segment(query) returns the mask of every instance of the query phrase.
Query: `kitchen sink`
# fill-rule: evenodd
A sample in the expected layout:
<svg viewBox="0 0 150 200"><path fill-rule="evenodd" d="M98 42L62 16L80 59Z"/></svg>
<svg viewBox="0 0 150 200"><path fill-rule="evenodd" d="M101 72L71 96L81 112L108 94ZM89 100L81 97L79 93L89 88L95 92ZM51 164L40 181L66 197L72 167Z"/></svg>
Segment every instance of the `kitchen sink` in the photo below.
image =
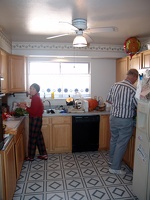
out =
<svg viewBox="0 0 150 200"><path fill-rule="evenodd" d="M57 109L48 109L43 111L45 112L42 114L51 114L49 115L53 114L66 113L67 113L66 110L63 110L59 109L61 110Z"/></svg>

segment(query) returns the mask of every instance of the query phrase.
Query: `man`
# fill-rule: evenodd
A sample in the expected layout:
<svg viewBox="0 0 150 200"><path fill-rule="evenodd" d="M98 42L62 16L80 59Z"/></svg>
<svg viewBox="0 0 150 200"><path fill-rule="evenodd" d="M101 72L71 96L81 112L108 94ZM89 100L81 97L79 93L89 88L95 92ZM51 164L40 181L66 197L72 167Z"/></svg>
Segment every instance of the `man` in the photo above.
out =
<svg viewBox="0 0 150 200"><path fill-rule="evenodd" d="M135 96L136 90L133 84L137 81L138 77L138 71L135 69L130 69L127 73L125 80L116 83L112 86L110 90L107 98L106 101L111 104L110 119L110 129L111 133L110 148L110 158L109 162L110 166L109 171L110 173L121 174L125 174L126 172L122 170L121 169L121 162L127 147L129 141L132 135L134 122L133 116L134 117L136 112L137 102Z"/></svg>

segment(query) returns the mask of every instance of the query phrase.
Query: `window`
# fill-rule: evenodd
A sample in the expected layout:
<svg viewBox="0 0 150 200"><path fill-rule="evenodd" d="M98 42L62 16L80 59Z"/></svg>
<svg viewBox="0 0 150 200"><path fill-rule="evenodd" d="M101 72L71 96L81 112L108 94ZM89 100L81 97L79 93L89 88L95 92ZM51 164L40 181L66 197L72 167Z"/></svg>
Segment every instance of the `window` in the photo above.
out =
<svg viewBox="0 0 150 200"><path fill-rule="evenodd" d="M83 97L90 97L91 93L91 79L90 68L89 63L63 63L43 62L39 62L31 61L33 62L29 62L29 66L28 73L29 80L28 84L30 85L33 83L37 83L41 86L40 94L41 98L45 93L46 97L47 97L51 96L51 92L54 92L56 98L64 98L68 97L68 95L72 96L76 94L75 93L79 92Z"/></svg>

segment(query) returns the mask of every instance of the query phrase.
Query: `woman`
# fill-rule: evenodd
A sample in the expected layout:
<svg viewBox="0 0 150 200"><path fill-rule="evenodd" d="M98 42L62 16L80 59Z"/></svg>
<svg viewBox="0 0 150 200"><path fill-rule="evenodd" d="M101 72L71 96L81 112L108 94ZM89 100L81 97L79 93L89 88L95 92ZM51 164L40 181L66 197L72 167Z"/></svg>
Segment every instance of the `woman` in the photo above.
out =
<svg viewBox="0 0 150 200"><path fill-rule="evenodd" d="M28 157L26 157L26 160L29 161L33 161L34 159L35 154L36 150L36 145L38 148L39 154L38 158L43 160L47 160L48 158L43 136L41 131L42 123L43 105L43 104L39 95L40 87L38 84L34 83L30 86L31 104L31 105L32 106L28 107L25 105L24 104L20 105L20 107L26 110L29 114L29 132L28 151Z"/></svg>

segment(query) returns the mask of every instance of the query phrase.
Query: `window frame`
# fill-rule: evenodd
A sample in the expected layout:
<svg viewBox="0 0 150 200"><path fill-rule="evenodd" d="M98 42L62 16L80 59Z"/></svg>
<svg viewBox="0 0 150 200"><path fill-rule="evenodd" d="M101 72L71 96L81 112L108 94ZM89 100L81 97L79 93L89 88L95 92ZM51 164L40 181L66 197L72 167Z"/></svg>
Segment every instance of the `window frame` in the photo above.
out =
<svg viewBox="0 0 150 200"><path fill-rule="evenodd" d="M39 62L43 63L41 62L52 63L58 63L60 68L60 76L64 76L62 75L68 76L73 74L65 73L67 74L61 74L61 63L63 66L66 62L67 64L69 63L73 64L72 63L76 65L77 64L87 64L88 66L88 72L84 74L84 73L82 74L78 73L73 75L78 76L82 76L80 75L87 76L89 79L89 87L88 85L89 92L87 92L87 94L83 94L79 92L81 91L77 92L77 93L81 94L82 97L86 97L87 98L91 96L91 67L90 63L86 61L87 62L80 61L76 62L70 61L65 62L59 61L52 61L45 59L47 60L39 59L32 59L30 60L29 58L28 62L27 73L28 78L27 85L28 89L30 87L29 78L29 74L30 76L29 71L30 73L29 67L30 69L30 63L34 62L38 62L39 64ZM69 95L67 92L65 95L63 91L60 95L55 95L55 99L65 99ZM47 97L51 97L51 93L52 91L49 93L40 91L40 96L42 97L46 96ZM76 92L74 90L74 94L70 94L70 97L71 96L76 95ZM55 76L55 74L51 74L54 76ZM83 92L86 93L85 91ZM82 82L81 83L82 85Z"/></svg>

